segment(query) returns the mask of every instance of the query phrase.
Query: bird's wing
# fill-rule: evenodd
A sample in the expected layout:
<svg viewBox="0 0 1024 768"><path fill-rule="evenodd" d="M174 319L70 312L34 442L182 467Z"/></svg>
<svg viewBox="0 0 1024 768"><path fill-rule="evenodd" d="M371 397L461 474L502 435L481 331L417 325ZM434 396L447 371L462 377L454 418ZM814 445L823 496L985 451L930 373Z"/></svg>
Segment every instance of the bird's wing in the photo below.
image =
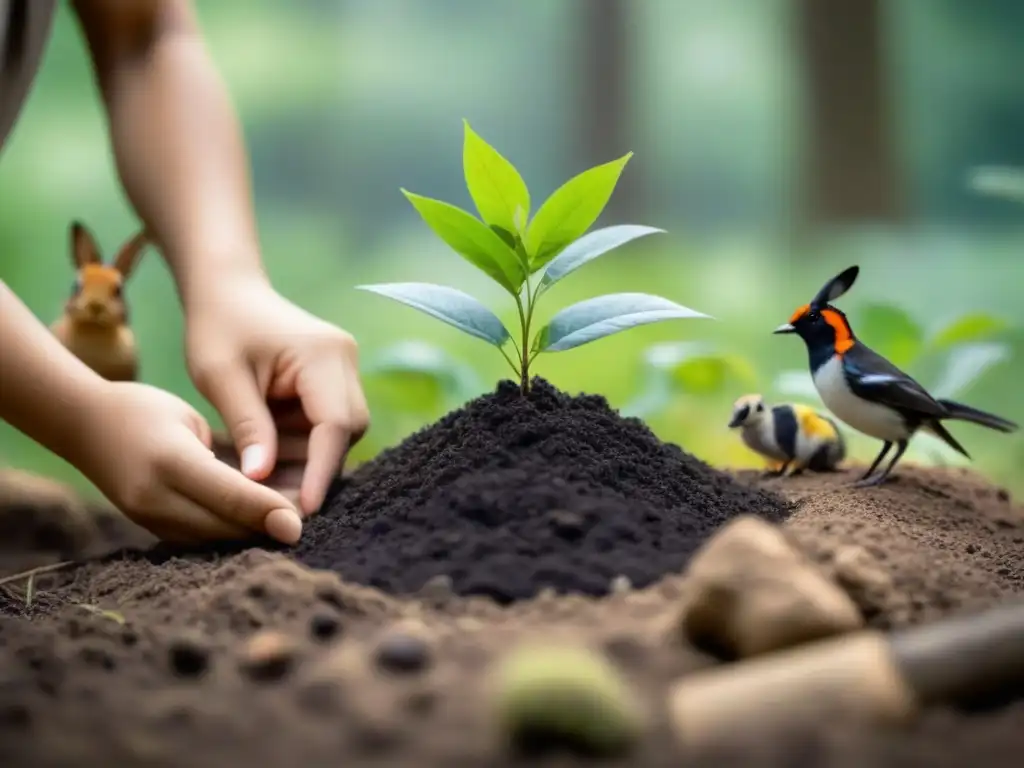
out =
<svg viewBox="0 0 1024 768"><path fill-rule="evenodd" d="M880 355L859 342L843 356L844 371L847 382L853 392L860 397L898 410L909 411L928 416L942 417L948 415L946 409L939 403L916 381Z"/></svg>

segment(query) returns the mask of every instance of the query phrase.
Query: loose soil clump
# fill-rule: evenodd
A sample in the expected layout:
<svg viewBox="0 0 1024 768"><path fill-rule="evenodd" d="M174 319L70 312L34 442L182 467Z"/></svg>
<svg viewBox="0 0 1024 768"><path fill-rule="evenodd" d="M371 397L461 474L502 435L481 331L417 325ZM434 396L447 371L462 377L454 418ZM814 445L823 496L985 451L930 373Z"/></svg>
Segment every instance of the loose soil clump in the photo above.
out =
<svg viewBox="0 0 1024 768"><path fill-rule="evenodd" d="M640 420L622 418L598 395L569 396L538 378L525 398L511 381L451 414L358 469L329 500L323 512L310 522L293 556L310 567L333 570L345 578L396 594L412 593L437 576L449 577L457 595L485 595L501 603L532 597L545 587L595 596L608 593L613 578L624 575L636 587L647 586L664 574L679 571L707 538L725 521L747 512L777 523L788 515L789 505L775 494L742 485L671 444L662 443Z"/></svg>

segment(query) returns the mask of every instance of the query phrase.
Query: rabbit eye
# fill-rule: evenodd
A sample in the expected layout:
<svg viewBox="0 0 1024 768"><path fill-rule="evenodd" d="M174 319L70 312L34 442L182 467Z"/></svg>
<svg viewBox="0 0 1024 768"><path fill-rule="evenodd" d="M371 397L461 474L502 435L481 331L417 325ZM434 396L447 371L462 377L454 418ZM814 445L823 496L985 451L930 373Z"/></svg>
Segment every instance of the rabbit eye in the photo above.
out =
<svg viewBox="0 0 1024 768"><path fill-rule="evenodd" d="M80 279L76 279L73 283L71 289L71 295L75 296L81 293L82 287L82 283Z"/></svg>

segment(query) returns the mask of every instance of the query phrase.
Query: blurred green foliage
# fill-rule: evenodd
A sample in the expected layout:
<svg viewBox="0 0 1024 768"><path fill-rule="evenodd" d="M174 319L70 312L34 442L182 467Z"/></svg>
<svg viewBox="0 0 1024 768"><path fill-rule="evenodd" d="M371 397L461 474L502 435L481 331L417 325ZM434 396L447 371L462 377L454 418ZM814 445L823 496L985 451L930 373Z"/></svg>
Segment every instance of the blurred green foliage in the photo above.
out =
<svg viewBox="0 0 1024 768"><path fill-rule="evenodd" d="M814 240L791 238L786 226L804 147L799 97L800 65L791 42L789 4L781 0L652 0L636 5L631 142L649 191L644 219L671 232L587 267L586 277L553 287L562 306L604 292L649 292L671 296L685 305L712 308L716 323L651 325L537 361L536 372L566 390L603 393L616 408L631 404L649 382L651 346L697 343L746 363L753 380L727 365L691 368L679 393L646 419L658 434L717 464L756 465L757 461L725 427L733 399L747 390L781 398L773 386L782 372L807 370L805 350L770 333L837 271L858 262L862 276L843 304L864 341L915 359L920 337L933 346L952 322L976 314L1002 323L998 335L977 343L1005 345L1010 355L958 395L967 402L1024 423L1024 257L1024 210L1010 201L974 194L964 180L974 166L1021 163L1024 153L1019 75L1024 59L1017 28L1005 20L1017 2L888 4L890 66L902 163L910 178L919 216L904 228L858 227L820 233ZM253 159L255 196L265 263L278 290L302 306L353 333L359 341L373 426L352 457L363 460L507 375L507 363L481 355L478 341L441 324L414 324L408 313L390 312L352 286L392 279L452 281L497 307L504 290L448 253L398 195L399 186L424 189L458 204L472 204L461 178L451 172L463 149L454 131L462 114L505 149L535 189L547 191L580 170L572 58L579 0L486 4L465 0L358 2L221 0L198 5L210 48L239 107ZM48 56L23 116L0 156L0 275L46 323L59 313L73 278L66 229L73 217L88 221L107 252L135 230L136 222L117 182L101 109L82 41L66 4L61 4ZM147 253L127 288L145 381L184 396L217 425L219 421L188 380L182 359L182 318L169 273L157 256ZM975 459L974 466L1024 494L1024 438L957 424L951 428ZM386 361L388 348L411 339L441 350L469 375L463 388ZM89 487L73 470L6 426L0 424L0 460ZM938 383L948 359L940 354L920 358L913 371L927 384ZM890 321L899 333L873 330L869 304L903 313L914 322ZM851 440L851 452L861 460L873 458L877 442ZM513 307L501 320L516 323ZM541 306L537 322L551 319Z"/></svg>

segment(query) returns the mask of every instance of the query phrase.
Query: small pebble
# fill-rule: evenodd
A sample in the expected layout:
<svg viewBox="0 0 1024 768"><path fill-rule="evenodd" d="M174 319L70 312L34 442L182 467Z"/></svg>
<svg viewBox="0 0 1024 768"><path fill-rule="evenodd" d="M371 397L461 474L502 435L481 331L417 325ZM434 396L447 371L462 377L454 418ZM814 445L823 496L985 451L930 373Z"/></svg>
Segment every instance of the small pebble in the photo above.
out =
<svg viewBox="0 0 1024 768"><path fill-rule="evenodd" d="M638 702L624 680L604 658L584 648L535 647L520 649L509 656L500 666L495 687L497 717L509 743L518 751L528 753L570 750L579 755L606 756L627 751L639 739L643 725L643 716Z"/></svg>
<svg viewBox="0 0 1024 768"><path fill-rule="evenodd" d="M422 671L429 665L431 658L430 650L425 640L410 634L399 632L393 632L384 637L378 645L375 654L375 661L380 668L395 673L409 673Z"/></svg>
<svg viewBox="0 0 1024 768"><path fill-rule="evenodd" d="M260 682L269 682L281 679L289 673L295 660L295 647L289 639L278 632L266 631L258 634L249 640L243 652L242 667L244 673L254 680Z"/></svg>
<svg viewBox="0 0 1024 768"><path fill-rule="evenodd" d="M620 595L629 593L633 587L631 580L626 575L618 575L611 580L610 586L610 590L612 594Z"/></svg>

